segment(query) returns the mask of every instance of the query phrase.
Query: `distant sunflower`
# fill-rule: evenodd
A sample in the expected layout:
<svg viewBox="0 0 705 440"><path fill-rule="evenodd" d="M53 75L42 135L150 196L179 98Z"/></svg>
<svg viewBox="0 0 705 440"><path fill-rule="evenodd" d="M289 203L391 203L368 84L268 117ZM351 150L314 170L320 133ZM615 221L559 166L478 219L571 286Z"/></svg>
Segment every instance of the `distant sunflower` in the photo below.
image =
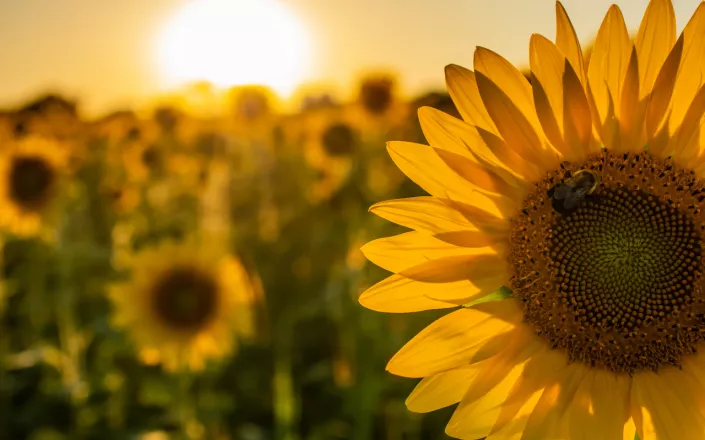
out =
<svg viewBox="0 0 705 440"><path fill-rule="evenodd" d="M33 235L41 232L42 228L52 221L56 210L56 203L60 195L60 188L67 159L60 145L40 137L30 136L10 144L8 150L0 156L0 227L14 234L25 236Z"/></svg>
<svg viewBox="0 0 705 440"><path fill-rule="evenodd" d="M379 75L364 79L360 86L359 97L360 101L366 110L372 114L380 115L386 112L392 105L394 98L394 93L395 83L394 78L388 75Z"/></svg>
<svg viewBox="0 0 705 440"><path fill-rule="evenodd" d="M253 331L252 305L255 290L246 271L238 260L209 248L193 245L164 244L158 247L145 249L132 257L127 264L132 272L132 281L114 286L109 293L115 307L115 325L126 328L137 346L141 357L146 363L160 363L168 370L186 369L195 370L203 369L206 359L219 359L234 351L237 337L248 337Z"/></svg>
<svg viewBox="0 0 705 440"><path fill-rule="evenodd" d="M577 36L561 4L557 4L557 43L535 34L530 43L531 83L504 58L482 47L475 50L474 72L453 65L446 68L448 88L464 120L428 108L420 111L421 124L431 146L393 142L387 147L398 167L432 196L382 202L370 208L374 213L414 231L375 241L362 248L368 259L395 274L364 292L359 301L371 309L393 313L460 307L428 326L391 358L387 370L400 376L423 378L406 402L411 411L428 412L460 402L445 431L453 437L467 439L633 439L636 431L641 439L702 439L705 435L705 284L702 253L705 230L705 165L703 119L705 111L705 6L702 2L677 40L674 10L669 0L651 0L634 42L630 38L618 6L611 6L596 38L589 65L585 65Z"/></svg>
<svg viewBox="0 0 705 440"><path fill-rule="evenodd" d="M323 149L328 155L333 157L350 156L355 152L355 148L358 142L356 133L350 125L343 122L338 122L329 125L322 134L320 139Z"/></svg>
<svg viewBox="0 0 705 440"><path fill-rule="evenodd" d="M354 157L361 155L360 144L361 132L345 116L339 109L319 109L309 111L303 123L305 130L302 135L305 159L309 165L317 174L317 180L309 189L309 198L315 201L327 200L346 182L352 169Z"/></svg>

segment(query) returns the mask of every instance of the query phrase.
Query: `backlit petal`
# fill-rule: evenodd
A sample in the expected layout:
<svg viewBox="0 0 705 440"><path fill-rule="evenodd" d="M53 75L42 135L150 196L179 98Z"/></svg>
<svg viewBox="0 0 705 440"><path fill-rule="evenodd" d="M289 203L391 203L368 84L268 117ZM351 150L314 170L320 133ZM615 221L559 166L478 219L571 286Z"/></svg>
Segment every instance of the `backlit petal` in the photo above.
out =
<svg viewBox="0 0 705 440"><path fill-rule="evenodd" d="M413 412L422 413L426 413L458 403L462 398L472 381L477 375L480 369L478 365L469 365L469 366L457 368L422 379L409 396L406 401L407 408Z"/></svg>
<svg viewBox="0 0 705 440"><path fill-rule="evenodd" d="M474 248L456 246L440 240L427 233L413 231L394 236L377 239L366 244L361 249L366 258L373 263L391 272L400 272L411 267L419 265L438 258L484 253L488 252L489 248L478 246Z"/></svg>
<svg viewBox="0 0 705 440"><path fill-rule="evenodd" d="M428 196L393 200L377 203L370 208L371 212L389 221L411 229L433 233L440 233L475 229L466 217L441 199Z"/></svg>
<svg viewBox="0 0 705 440"><path fill-rule="evenodd" d="M619 110L623 86L632 46L621 11L617 6L612 5L609 10L598 32L588 68L588 77L590 90L598 120L595 121L603 143L608 147L614 143L618 135L617 111Z"/></svg>
<svg viewBox="0 0 705 440"><path fill-rule="evenodd" d="M556 44L566 58L571 64L581 83L585 86L587 82L582 49L573 26L562 4L558 1L556 4Z"/></svg>
<svg viewBox="0 0 705 440"><path fill-rule="evenodd" d="M396 375L407 377L424 377L442 372L468 364L484 343L494 336L511 330L514 325L495 317L491 314L474 309L464 308L453 312L439 319L424 329L396 353L387 366L387 370ZM506 301L497 301L498 304Z"/></svg>
<svg viewBox="0 0 705 440"><path fill-rule="evenodd" d="M458 110L465 121L471 125L476 126L493 133L498 134L497 130L492 120L486 110L482 101L476 81L474 72L460 66L454 65L448 65L445 70L447 87L450 95Z"/></svg>
<svg viewBox="0 0 705 440"><path fill-rule="evenodd" d="M639 97L643 98L651 92L657 75L676 41L676 24L675 13L670 0L652 0L648 5L637 34L635 45L637 52L639 64L640 83L641 87Z"/></svg>

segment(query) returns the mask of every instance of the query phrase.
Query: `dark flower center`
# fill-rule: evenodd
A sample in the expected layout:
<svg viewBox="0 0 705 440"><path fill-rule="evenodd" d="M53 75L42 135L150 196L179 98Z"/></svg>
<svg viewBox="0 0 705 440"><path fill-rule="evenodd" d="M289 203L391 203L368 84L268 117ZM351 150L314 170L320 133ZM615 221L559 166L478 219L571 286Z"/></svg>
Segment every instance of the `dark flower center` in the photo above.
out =
<svg viewBox="0 0 705 440"><path fill-rule="evenodd" d="M162 156L160 152L156 146L151 146L142 151L141 158L143 164L151 170L158 169L162 167Z"/></svg>
<svg viewBox="0 0 705 440"><path fill-rule="evenodd" d="M215 314L218 304L217 298L218 292L216 282L211 277L193 268L183 267L178 267L172 269L158 280L153 287L153 305L156 315L168 326L178 330L197 331L203 327Z"/></svg>
<svg viewBox="0 0 705 440"><path fill-rule="evenodd" d="M55 179L55 171L46 161L39 157L27 156L14 158L10 166L9 178L9 195L14 202L26 209L33 210L42 208L46 203L50 197L51 190Z"/></svg>
<svg viewBox="0 0 705 440"><path fill-rule="evenodd" d="M655 370L664 365L679 365L683 356L692 353L705 332L705 295L703 291L701 234L705 228L705 218L698 205L705 197L705 182L700 181L689 171L677 168L668 161L660 161L645 153L633 155L615 155L605 152L577 165L567 164L538 183L520 215L513 219L512 247L509 259L514 271L511 283L514 296L523 302L526 322L554 348L566 350L571 360L628 373L643 369ZM588 170L601 179L593 191L568 204L555 204L556 188L574 183L579 170Z"/></svg>
<svg viewBox="0 0 705 440"><path fill-rule="evenodd" d="M393 80L386 78L379 79L369 79L363 82L360 91L360 98L365 109L370 113L377 115L383 114L391 106L393 95L392 96Z"/></svg>
<svg viewBox="0 0 705 440"><path fill-rule="evenodd" d="M340 123L341 124L334 124L327 128L322 137L322 141L325 151L332 156L344 156L352 154L354 150L356 141L355 133L353 131L348 125Z"/></svg>

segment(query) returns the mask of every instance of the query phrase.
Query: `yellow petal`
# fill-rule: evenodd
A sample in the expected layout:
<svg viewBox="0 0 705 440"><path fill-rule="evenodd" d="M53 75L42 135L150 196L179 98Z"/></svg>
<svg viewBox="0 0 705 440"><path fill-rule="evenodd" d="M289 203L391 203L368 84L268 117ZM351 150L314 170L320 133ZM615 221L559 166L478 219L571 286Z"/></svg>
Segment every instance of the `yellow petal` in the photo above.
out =
<svg viewBox="0 0 705 440"><path fill-rule="evenodd" d="M588 78L590 90L598 120L595 121L603 143L608 147L612 147L618 133L617 114L620 104L621 95L632 46L624 21L622 14L618 6L612 5L606 15L598 32L588 68Z"/></svg>
<svg viewBox="0 0 705 440"><path fill-rule="evenodd" d="M652 0L648 5L637 34L635 45L638 57L638 64L640 88L639 99L643 98L651 92L658 73L676 41L676 24L675 13L670 0Z"/></svg>
<svg viewBox="0 0 705 440"><path fill-rule="evenodd" d="M523 404L512 419L506 423L499 429L495 431L495 427L490 433L485 440L522 440L528 419L531 414L534 410L543 392L539 391L528 398Z"/></svg>
<svg viewBox="0 0 705 440"><path fill-rule="evenodd" d="M462 305L494 292L507 282L509 274L503 264L499 263L494 266L486 266L483 271L478 264L476 271L468 277L467 284L463 291L452 290L450 289L445 290L437 289L433 291L429 291L425 294L430 298L439 301L447 302Z"/></svg>
<svg viewBox="0 0 705 440"><path fill-rule="evenodd" d="M447 307L454 302L472 300L495 291L507 281L508 269L504 259L496 255L481 254L446 257L435 260L430 260L418 265L405 269L395 276L391 276L373 286L360 296L359 301L363 306L378 311L403 312ZM405 298L414 299L413 303L404 303Z"/></svg>
<svg viewBox="0 0 705 440"><path fill-rule="evenodd" d="M532 181L540 177L543 172L538 166L533 164L520 154L512 150L499 135L495 127L487 128L485 124L473 125L459 120L438 110L424 107L419 110L419 116L425 135L432 146L451 151L460 151L463 147L472 154L468 157L476 159L479 164L494 167L509 182L516 186L531 186L526 180ZM477 88L474 72L468 71L473 78L472 85ZM505 174L503 170L509 171Z"/></svg>
<svg viewBox="0 0 705 440"><path fill-rule="evenodd" d="M478 375L479 369L477 365L463 367L454 369L427 377L421 380L407 399L406 404L407 408L411 411L419 413L426 413L458 403L461 399L474 378Z"/></svg>
<svg viewBox="0 0 705 440"><path fill-rule="evenodd" d="M591 119L589 105L583 89L572 67L554 44L542 36L535 34L531 36L530 49L530 63L533 76L532 87L539 119L548 138L555 147L562 153L566 160L576 162L582 160L590 153L591 140Z"/></svg>
<svg viewBox="0 0 705 440"><path fill-rule="evenodd" d="M448 198L470 204L501 216L502 213L494 202L486 196L476 191L473 186L454 171L437 155L432 147L408 142L389 142L387 148L392 159L401 171L432 196Z"/></svg>
<svg viewBox="0 0 705 440"><path fill-rule="evenodd" d="M490 338L513 329L514 325L476 309L464 308L453 312L439 319L424 329L396 353L387 366L387 370L396 375L407 377L425 377L469 364L472 358Z"/></svg>
<svg viewBox="0 0 705 440"><path fill-rule="evenodd" d="M544 148L543 132L534 107L531 88L525 77L510 63L495 53L483 48L478 47L475 53L476 78L481 97L490 116L508 147L517 153L525 156L526 160L538 162L548 169L558 162L558 156L553 151Z"/></svg>
<svg viewBox="0 0 705 440"><path fill-rule="evenodd" d="M562 81L565 59L555 46L543 36L534 33L530 40L530 65L532 76L531 84L538 117L546 136L556 149L562 153L566 160L575 161L567 155L572 154L572 150L564 141L563 88Z"/></svg>
<svg viewBox="0 0 705 440"><path fill-rule="evenodd" d="M630 418L624 425L623 434L622 440L634 440L636 435L637 435L636 426L633 420L633 419Z"/></svg>
<svg viewBox="0 0 705 440"><path fill-rule="evenodd" d="M486 110L480 96L475 77L474 72L457 65L448 65L445 70L446 82L449 93L459 112L465 121L470 124L481 128L494 134L498 134L497 130L492 120Z"/></svg>
<svg viewBox="0 0 705 440"><path fill-rule="evenodd" d="M488 163L506 168L526 182L533 182L541 178L545 172L546 164L534 163L527 159L526 155L516 151L509 146L502 138L495 134L475 126L474 134L475 138L469 145L478 160L484 163Z"/></svg>
<svg viewBox="0 0 705 440"><path fill-rule="evenodd" d="M470 280L484 291L490 293L500 287L494 282L498 277L502 277L506 280L508 269L504 256L494 254L480 253L476 254L451 256L433 260L429 260L414 267L403 270L400 274L408 278L427 283L445 283L463 280ZM468 248L462 248L467 252Z"/></svg>
<svg viewBox="0 0 705 440"><path fill-rule="evenodd" d="M433 233L440 233L475 229L468 219L455 209L451 207L441 199L427 196L393 200L377 203L370 208L371 212L389 221L411 229Z"/></svg>
<svg viewBox="0 0 705 440"><path fill-rule="evenodd" d="M479 399L499 383L507 372L516 365L521 364L525 367L528 360L543 353L547 348L545 342L541 339L530 329L523 324L518 324L511 334L511 339L507 338L506 349L494 357L488 359L487 365L479 375L477 380L473 383L463 399L471 401ZM517 300L505 300L495 302L502 304L515 303L514 307L519 307ZM502 400L504 405L511 394L507 393ZM487 302L477 306L490 305L494 302Z"/></svg>
<svg viewBox="0 0 705 440"><path fill-rule="evenodd" d="M691 102L702 84L705 77L705 4L701 3L683 31L684 42L683 53L671 101L672 105L669 121L669 126L672 133L680 125Z"/></svg>
<svg viewBox="0 0 705 440"><path fill-rule="evenodd" d="M619 112L620 134L619 140L613 144L613 151L619 153L632 152L637 153L644 150L644 145L642 139L644 115L646 108L639 99L639 69L636 49L632 48L631 54L625 77L620 104Z"/></svg>
<svg viewBox="0 0 705 440"><path fill-rule="evenodd" d="M541 128L535 113L532 92L529 82L517 68L498 54L488 49L481 47L477 47L474 56L475 77L480 96L488 113L505 140L509 141L504 135L504 130L497 125L497 120L494 115L495 111L488 106L488 99L480 83L479 74L490 80L513 104L516 109L531 126L532 130L536 133L541 133ZM536 149L541 149L541 145L536 145ZM541 140L537 139L536 144Z"/></svg>
<svg viewBox="0 0 705 440"><path fill-rule="evenodd" d="M561 419L563 414L559 412L555 414L543 414L552 407L545 406L550 392L545 394L544 390L557 386L561 391L558 404L564 406L572 400L572 384L578 377L582 378L586 369L580 364L572 364L566 368L567 358L563 352L547 348L537 353L527 362L520 378L503 405L499 416L492 431L494 433L499 433L505 430L512 420L519 416L528 401L538 394L532 410L527 414L523 424L529 431L546 428L546 426L537 426L544 422L551 431L553 422L548 418Z"/></svg>
<svg viewBox="0 0 705 440"><path fill-rule="evenodd" d="M571 65L584 87L587 84L582 49L573 26L564 8L558 0L556 3L556 44Z"/></svg>
<svg viewBox="0 0 705 440"><path fill-rule="evenodd" d="M465 295L470 284L466 280L450 283L423 283L410 279L398 274L394 274L371 287L360 296L358 300L364 307L375 311L391 313L404 313L457 307L457 304L434 300L427 295L436 291L443 292L449 296L454 291L459 298Z"/></svg>
<svg viewBox="0 0 705 440"><path fill-rule="evenodd" d="M414 231L393 236L377 239L366 244L361 249L366 258L373 263L391 272L400 272L411 267L416 266L435 259L454 256L466 255L483 252L487 253L487 247L468 248L456 246L440 240L426 233Z"/></svg>
<svg viewBox="0 0 705 440"><path fill-rule="evenodd" d="M702 86L691 103L681 125L676 131L670 141L667 151L673 154L674 160L681 165L687 167L691 166L696 160L700 154L701 149L700 140L700 133L704 123L703 115L705 114L705 86Z"/></svg>
<svg viewBox="0 0 705 440"><path fill-rule="evenodd" d="M478 365L483 367L454 413L446 428L446 433L452 437L473 439L488 436L499 416L503 404L520 377L527 360L536 349L535 345L526 340L526 336L536 339L535 335L522 335L515 331L517 337L512 341L508 341L506 350Z"/></svg>
<svg viewBox="0 0 705 440"><path fill-rule="evenodd" d="M425 106L418 109L418 117L424 136L430 145L438 149L443 149L462 156L472 157L472 154L463 138L466 131L470 131L469 127L465 128L466 123L435 108Z"/></svg>
<svg viewBox="0 0 705 440"><path fill-rule="evenodd" d="M477 439L485 437L489 435L493 425L501 409L501 404L509 391L519 377L523 366L520 364L514 366L507 371L500 382L486 394L477 400L469 400L463 399L455 411L451 419L446 427L446 434L454 438L465 439Z"/></svg>
<svg viewBox="0 0 705 440"><path fill-rule="evenodd" d="M500 233L485 232L478 230L468 230L466 231L459 231L439 233L434 235L435 238L447 243L457 246L468 248L493 247L497 250L497 253L501 253L506 247L500 243L508 238L508 234Z"/></svg>
<svg viewBox="0 0 705 440"><path fill-rule="evenodd" d="M445 199L445 201L464 216L472 223L475 229L483 232L489 235L496 236L504 235L507 236L511 228L510 222L495 215L476 206L457 201Z"/></svg>
<svg viewBox="0 0 705 440"><path fill-rule="evenodd" d="M590 369L577 391L570 407L570 432L572 437L582 439L603 438L607 440L622 440L624 431L624 425L629 417L629 396L630 378L624 374L617 374L601 369Z"/></svg>
<svg viewBox="0 0 705 440"><path fill-rule="evenodd" d="M457 174L473 185L476 190L486 195L489 199L493 200L495 204L502 213L503 218L512 216L522 208L525 192L507 182L498 172L498 168L480 165L480 164L464 157L442 149L436 149L436 154Z"/></svg>
<svg viewBox="0 0 705 440"><path fill-rule="evenodd" d="M667 367L656 373L649 371L636 372L632 380L631 393L631 414L635 421L639 435L642 440L701 438L705 428L705 421L700 406L700 400L705 392L701 384L691 375L674 367Z"/></svg>
<svg viewBox="0 0 705 440"><path fill-rule="evenodd" d="M419 119L425 135L431 146L439 150L444 150L461 156L466 160L474 162L477 167L485 168L515 188L521 188L525 186L529 186L528 182L519 180L507 165L498 160L495 154L488 147L475 128L458 119L430 107L421 107L419 111Z"/></svg>
<svg viewBox="0 0 705 440"><path fill-rule="evenodd" d="M652 92L649 96L646 111L646 135L647 141L651 140L660 127L670 105L683 52L684 42L684 36L681 35L672 49L656 77Z"/></svg>

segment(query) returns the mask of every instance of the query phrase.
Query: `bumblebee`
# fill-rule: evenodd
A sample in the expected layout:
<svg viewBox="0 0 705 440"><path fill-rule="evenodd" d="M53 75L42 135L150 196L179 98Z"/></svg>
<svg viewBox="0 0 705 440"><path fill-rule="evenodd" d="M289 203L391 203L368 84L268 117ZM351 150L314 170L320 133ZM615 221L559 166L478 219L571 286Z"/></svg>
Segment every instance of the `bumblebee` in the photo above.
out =
<svg viewBox="0 0 705 440"><path fill-rule="evenodd" d="M572 175L568 180L563 183L554 185L548 192L548 196L552 198L553 208L559 213L564 214L573 210L589 195L593 193L600 183L599 175L593 171L589 170L579 170Z"/></svg>

